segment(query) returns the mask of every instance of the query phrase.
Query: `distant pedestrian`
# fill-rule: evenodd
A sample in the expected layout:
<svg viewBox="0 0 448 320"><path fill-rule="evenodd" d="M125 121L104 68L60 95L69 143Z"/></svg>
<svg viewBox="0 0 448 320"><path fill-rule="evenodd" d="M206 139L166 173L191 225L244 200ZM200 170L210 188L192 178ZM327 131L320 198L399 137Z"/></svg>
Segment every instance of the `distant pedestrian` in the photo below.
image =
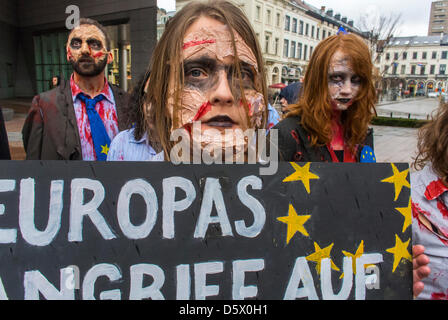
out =
<svg viewBox="0 0 448 320"><path fill-rule="evenodd" d="M302 85L299 81L294 83L290 84L281 90L278 96L279 99L282 106L281 110L283 114L287 113L287 109L289 105L296 104L300 95L302 89Z"/></svg>
<svg viewBox="0 0 448 320"><path fill-rule="evenodd" d="M56 75L57 76L53 76L51 83L51 87L52 89L58 87L61 81L61 80L60 76Z"/></svg>
<svg viewBox="0 0 448 320"><path fill-rule="evenodd" d="M4 120L2 108L0 108L0 160L11 160L11 158L8 138Z"/></svg>

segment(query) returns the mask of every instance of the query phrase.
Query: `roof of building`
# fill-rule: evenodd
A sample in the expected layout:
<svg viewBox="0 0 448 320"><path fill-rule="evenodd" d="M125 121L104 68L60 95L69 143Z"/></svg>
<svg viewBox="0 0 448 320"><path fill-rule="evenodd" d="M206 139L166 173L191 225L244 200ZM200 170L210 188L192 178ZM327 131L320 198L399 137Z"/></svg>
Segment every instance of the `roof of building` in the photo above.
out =
<svg viewBox="0 0 448 320"><path fill-rule="evenodd" d="M448 45L448 35L439 35L435 36L415 36L399 37L395 37L390 40L389 45L392 46L428 46L432 45L433 46Z"/></svg>

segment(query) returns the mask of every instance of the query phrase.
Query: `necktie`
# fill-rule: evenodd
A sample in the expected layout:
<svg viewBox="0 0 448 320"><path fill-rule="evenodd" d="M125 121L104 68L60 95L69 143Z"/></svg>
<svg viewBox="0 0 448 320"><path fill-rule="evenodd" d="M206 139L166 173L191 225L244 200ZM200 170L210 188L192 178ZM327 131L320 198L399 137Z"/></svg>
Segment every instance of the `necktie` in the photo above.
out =
<svg viewBox="0 0 448 320"><path fill-rule="evenodd" d="M81 93L77 96L85 103L88 117L90 125L92 138L97 160L100 161L105 161L107 157L107 154L111 141L108 135L103 122L101 118L95 109L96 104L105 98L103 94L101 94L92 99L88 98L87 96Z"/></svg>

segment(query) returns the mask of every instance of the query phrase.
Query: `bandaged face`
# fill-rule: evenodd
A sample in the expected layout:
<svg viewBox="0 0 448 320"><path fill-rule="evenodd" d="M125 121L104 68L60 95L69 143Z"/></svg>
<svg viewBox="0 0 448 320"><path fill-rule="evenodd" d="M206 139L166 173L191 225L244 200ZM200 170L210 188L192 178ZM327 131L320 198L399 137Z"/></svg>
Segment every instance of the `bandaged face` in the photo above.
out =
<svg viewBox="0 0 448 320"><path fill-rule="evenodd" d="M110 60L111 55L108 51L106 45L106 40L105 36L100 29L93 25L80 25L70 33L67 45L67 60L73 65L74 71L83 76L95 76L100 74L105 68L105 67Z"/></svg>
<svg viewBox="0 0 448 320"><path fill-rule="evenodd" d="M224 134L234 130L261 127L263 113L266 107L258 82L259 67L252 51L238 34L234 32L235 43L240 63L243 90L247 106L243 103L244 99L241 94L240 81L234 66L234 50L230 31L226 25L214 19L203 16L194 23L187 29L183 47L184 81L184 88L181 94L180 106L174 107L173 89L175 80L171 78L168 110L173 118L175 114L179 119L172 129L184 128L188 130L197 121L201 121L202 143L217 143L216 147L221 147L221 141L232 139L234 135ZM216 139L216 134L206 134L212 130L221 133L223 139Z"/></svg>
<svg viewBox="0 0 448 320"><path fill-rule="evenodd" d="M353 103L359 91L361 84L361 77L353 71L352 64L349 56L339 49L334 54L331 59L328 71L328 89L333 109L341 111L347 110Z"/></svg>

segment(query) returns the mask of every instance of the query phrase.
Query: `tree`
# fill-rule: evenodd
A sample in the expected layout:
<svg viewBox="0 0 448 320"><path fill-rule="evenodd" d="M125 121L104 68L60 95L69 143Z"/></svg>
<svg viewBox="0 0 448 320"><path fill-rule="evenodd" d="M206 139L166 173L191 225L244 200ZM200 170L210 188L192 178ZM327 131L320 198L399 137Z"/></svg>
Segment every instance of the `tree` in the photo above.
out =
<svg viewBox="0 0 448 320"><path fill-rule="evenodd" d="M393 39L397 36L398 30L402 22L402 18L401 14L390 13L389 15L380 14L376 7L368 7L364 14L361 15L359 25L361 30L365 30L365 34L367 39L373 63L379 64L383 57L387 52L389 47L393 44ZM375 83L380 99L383 92L383 80L386 73L390 70L396 74L398 64L397 60L406 52L410 45L405 46L401 47L401 51L389 56L384 69L375 68Z"/></svg>

